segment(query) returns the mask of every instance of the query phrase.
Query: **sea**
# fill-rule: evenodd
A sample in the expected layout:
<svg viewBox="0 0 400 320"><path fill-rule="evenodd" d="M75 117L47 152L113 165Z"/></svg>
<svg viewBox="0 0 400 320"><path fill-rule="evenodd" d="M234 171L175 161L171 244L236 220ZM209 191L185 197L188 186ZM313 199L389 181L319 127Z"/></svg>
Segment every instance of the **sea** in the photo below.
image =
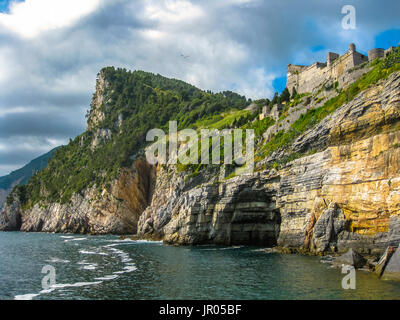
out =
<svg viewBox="0 0 400 320"><path fill-rule="evenodd" d="M344 286L348 273L332 266L327 258L271 253L259 247L239 246L204 246L182 247L165 245L161 242L122 240L117 236L99 236L63 234L10 232L0 232L0 299L21 300L101 300L105 299L120 300L175 299L231 299L235 300L248 299L263 300L278 299L289 300L348 299L400 299L400 283L380 280L370 272L359 270L355 273L355 289Z"/></svg>

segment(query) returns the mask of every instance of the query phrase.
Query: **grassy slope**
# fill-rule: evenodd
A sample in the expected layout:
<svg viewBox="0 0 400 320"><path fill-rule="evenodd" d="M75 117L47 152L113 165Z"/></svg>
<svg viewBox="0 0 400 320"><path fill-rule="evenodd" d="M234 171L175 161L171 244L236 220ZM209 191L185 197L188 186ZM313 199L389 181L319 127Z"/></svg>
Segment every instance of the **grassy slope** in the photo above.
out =
<svg viewBox="0 0 400 320"><path fill-rule="evenodd" d="M260 156L264 158L272 154L273 152L283 148L287 148L295 139L308 130L312 128L327 116L331 114L341 106L353 100L358 94L377 82L382 79L386 79L392 73L400 70L400 50L399 48L386 59L376 60L369 65L374 67L371 71L365 74L359 79L349 86L346 90L342 90L337 96L329 100L322 106L316 109L312 109L301 115L299 119L292 124L289 130L285 131L280 131L271 138L261 149ZM301 155L293 156L288 157L285 162L292 160Z"/></svg>

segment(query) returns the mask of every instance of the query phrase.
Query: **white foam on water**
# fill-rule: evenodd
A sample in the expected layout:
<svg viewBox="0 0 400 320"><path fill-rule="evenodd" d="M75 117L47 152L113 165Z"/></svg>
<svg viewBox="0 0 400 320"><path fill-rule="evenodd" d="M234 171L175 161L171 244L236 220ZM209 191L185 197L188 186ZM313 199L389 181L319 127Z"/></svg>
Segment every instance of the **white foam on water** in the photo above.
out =
<svg viewBox="0 0 400 320"><path fill-rule="evenodd" d="M94 285L100 284L104 281L97 281L93 282L80 282L69 284L70 283L62 284L56 284L52 285L49 289L43 290L42 290L38 293L34 294L30 294L18 295L14 296L15 301L16 300L32 300L33 298L43 294L46 294L55 291L55 290L70 287L78 287Z"/></svg>
<svg viewBox="0 0 400 320"><path fill-rule="evenodd" d="M109 251L110 250L117 254L120 258L122 263L126 263L132 261L132 260L127 253L121 250L117 249L113 247L109 247Z"/></svg>
<svg viewBox="0 0 400 320"><path fill-rule="evenodd" d="M39 294L26 294L22 295L16 295L14 298L14 300L31 300L35 297L41 295Z"/></svg>
<svg viewBox="0 0 400 320"><path fill-rule="evenodd" d="M102 277L98 277L94 279L96 280L102 280L104 281L113 280L119 277L117 274L112 274L114 275L109 275Z"/></svg>
<svg viewBox="0 0 400 320"><path fill-rule="evenodd" d="M114 239L110 240L105 240L108 242L122 243L129 242L134 242L137 240L127 239Z"/></svg>
<svg viewBox="0 0 400 320"><path fill-rule="evenodd" d="M126 243L158 243L162 244L162 241L133 240L129 239L124 239L122 240L107 240L114 243L102 246L108 250L113 254L119 257L120 261L124 264L123 269L119 271L113 272L113 274L96 277L93 279L96 281L88 282L82 282L59 284L54 284L48 289L42 290L38 293L32 293L20 295L16 295L13 299L20 300L31 300L36 297L45 294L58 290L63 291L64 288L79 287L97 285L105 281L109 281L117 279L120 275L133 272L137 270L135 263L133 263L128 253L122 250L116 248L114 247ZM89 262L86 260L82 260L75 263L81 266L80 269L87 270L95 270L98 268L98 264ZM90 248L87 250L83 249L78 251L80 254L91 255L97 255L108 256L108 253L96 250L96 248ZM67 239L63 242L87 240L83 237L64 236L60 237ZM56 257L53 257L46 262L61 263L69 263L69 260L63 260Z"/></svg>
<svg viewBox="0 0 400 320"><path fill-rule="evenodd" d="M52 263L68 263L71 261L67 260L60 259L56 257L53 258L52 256L52 258L48 260L44 260L47 262Z"/></svg>
<svg viewBox="0 0 400 320"><path fill-rule="evenodd" d="M227 250L231 250L243 248L245 246L233 246L231 247L226 247L212 248L202 249L200 250L208 251L212 251Z"/></svg>
<svg viewBox="0 0 400 320"><path fill-rule="evenodd" d="M82 254L95 255L106 255L104 256L108 255L107 253L103 252L87 251L88 250L81 250L78 252Z"/></svg>
<svg viewBox="0 0 400 320"><path fill-rule="evenodd" d="M135 266L126 266L124 267L125 273L127 273L132 272L137 270L137 267Z"/></svg>
<svg viewBox="0 0 400 320"><path fill-rule="evenodd" d="M144 240L140 240L124 239L114 239L112 240L107 240L108 242L119 243L134 243L143 244L147 243L152 244L163 244L163 241Z"/></svg>
<svg viewBox="0 0 400 320"><path fill-rule="evenodd" d="M80 241L88 239L86 238L70 238L66 240L63 241L65 242L76 241Z"/></svg>
<svg viewBox="0 0 400 320"><path fill-rule="evenodd" d="M79 282L71 284L55 284L51 286L51 289L57 289L71 287L79 287L95 285L100 284L103 282L101 281L96 281L94 282Z"/></svg>
<svg viewBox="0 0 400 320"><path fill-rule="evenodd" d="M88 264L84 266L80 269L89 270L96 270L98 265L96 264Z"/></svg>
<svg viewBox="0 0 400 320"><path fill-rule="evenodd" d="M150 243L159 244L163 244L163 241L159 241L147 240L134 240L134 242L139 243Z"/></svg>
<svg viewBox="0 0 400 320"><path fill-rule="evenodd" d="M219 250L230 250L243 248L245 246L231 246L233 247L222 248Z"/></svg>

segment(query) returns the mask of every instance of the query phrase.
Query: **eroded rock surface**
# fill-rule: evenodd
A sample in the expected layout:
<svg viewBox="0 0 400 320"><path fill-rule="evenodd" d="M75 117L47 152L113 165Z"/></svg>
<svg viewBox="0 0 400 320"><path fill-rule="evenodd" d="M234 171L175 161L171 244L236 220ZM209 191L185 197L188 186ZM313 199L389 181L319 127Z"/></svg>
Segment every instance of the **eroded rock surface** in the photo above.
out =
<svg viewBox="0 0 400 320"><path fill-rule="evenodd" d="M13 202L11 206L6 206L0 216L0 230L18 230L30 232L60 232L105 234L110 233L119 234L136 233L139 215L148 205L152 191L154 178L154 168L142 159L138 159L131 169L125 169L109 188L99 190L95 187L88 189L82 194L74 194L70 202L66 204L54 203L47 206L36 204L33 208L22 211L19 202Z"/></svg>
<svg viewBox="0 0 400 320"><path fill-rule="evenodd" d="M135 166L121 173L111 186L102 190L88 189L81 195L75 194L69 204L54 203L43 207L38 206L21 212L21 230L29 231L112 233L137 233L141 237L162 239L169 243L180 244L254 244L298 250L321 254L328 252L345 252L350 248L360 253L381 254L389 246L399 246L400 237L400 72L361 92L353 101L342 106L312 129L304 133L285 151L279 150L265 160L271 162L291 153L310 154L289 163L278 171L261 169L253 174L242 175L226 180L227 173L224 167L208 167L195 174L191 172L178 172L175 165L159 165L156 169L142 160L136 161ZM90 129L103 118L102 108L94 108L87 123ZM94 105L101 104L103 97L101 93L108 84L100 79ZM21 210L17 206L3 210L2 222L6 220L4 212Z"/></svg>
<svg viewBox="0 0 400 320"><path fill-rule="evenodd" d="M400 251L397 247L397 249L391 257L388 263L387 264L383 274L382 277L383 280L393 280L400 281Z"/></svg>
<svg viewBox="0 0 400 320"><path fill-rule="evenodd" d="M364 91L351 102L343 106L312 129L297 139L289 152L305 152L317 150L314 154L293 161L278 172L264 171L219 182L198 187L188 187L184 179L176 180L172 183L157 183L155 193L163 195L155 197L140 219L138 230L141 235L155 235L171 243L254 243L273 244L269 235L275 234L277 243L281 247L294 248L319 253L330 251L344 252L349 248L365 253L380 254L390 245L398 246L400 238L400 73L395 73L386 80ZM251 190L248 198L242 196L243 190ZM283 155L278 152L269 159L278 158Z"/></svg>

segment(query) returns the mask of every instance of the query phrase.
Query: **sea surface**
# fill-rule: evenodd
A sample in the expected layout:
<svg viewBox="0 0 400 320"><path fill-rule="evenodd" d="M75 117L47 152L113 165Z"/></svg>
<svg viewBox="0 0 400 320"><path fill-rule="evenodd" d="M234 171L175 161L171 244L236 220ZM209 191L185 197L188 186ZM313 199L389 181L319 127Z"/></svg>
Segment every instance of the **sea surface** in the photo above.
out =
<svg viewBox="0 0 400 320"><path fill-rule="evenodd" d="M379 280L374 275L364 271L356 271L356 290L343 290L341 281L345 275L318 257L267 253L255 247L214 247L210 246L188 247L180 247L166 246L159 242L119 240L117 236L85 236L37 233L0 232L0 299L207 299L400 299L400 283Z"/></svg>

